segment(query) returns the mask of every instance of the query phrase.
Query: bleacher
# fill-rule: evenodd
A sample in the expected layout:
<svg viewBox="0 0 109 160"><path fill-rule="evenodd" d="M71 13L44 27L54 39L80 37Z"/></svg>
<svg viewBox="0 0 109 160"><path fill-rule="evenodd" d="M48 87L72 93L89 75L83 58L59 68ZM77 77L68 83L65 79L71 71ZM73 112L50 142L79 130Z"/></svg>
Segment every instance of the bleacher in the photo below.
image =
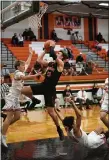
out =
<svg viewBox="0 0 109 160"><path fill-rule="evenodd" d="M99 43L98 46L102 48L101 49L99 52L96 48L95 50L95 42L93 41L88 41L84 42L85 45L89 47L89 49L90 49L97 54L106 61L108 61L107 52L109 49L109 44L107 43Z"/></svg>
<svg viewBox="0 0 109 160"><path fill-rule="evenodd" d="M2 40L4 43L16 58L17 59L26 60L28 56L29 52L29 48L30 46L33 50L35 54L33 55L29 70L30 71L34 64L37 59L38 56L43 50L44 43L46 40L41 41L43 40L37 42L36 40L35 42L25 41L24 46L25 47L13 47L11 43L11 39L5 38L6 39L2 39ZM78 76L61 76L60 81L64 81L65 82L67 81L72 82L77 80L78 81L88 81L93 80L91 81L97 80L101 80L99 79L103 80L108 77L108 73L107 71L103 71L103 68L99 68L99 67L96 69L100 72L98 72L95 70L93 70L92 75ZM60 41L56 43L55 51L58 51L65 46L67 47L71 46L70 47L72 50L74 57L74 61L79 54L80 52L81 51L76 48L76 47L72 45L71 41L67 40L63 41L63 40ZM44 58L48 60L51 60L51 57L49 57L49 54L46 54ZM83 52L84 61L86 57L86 56ZM39 81L42 81L43 77L42 79ZM92 41L91 44L93 43Z"/></svg>

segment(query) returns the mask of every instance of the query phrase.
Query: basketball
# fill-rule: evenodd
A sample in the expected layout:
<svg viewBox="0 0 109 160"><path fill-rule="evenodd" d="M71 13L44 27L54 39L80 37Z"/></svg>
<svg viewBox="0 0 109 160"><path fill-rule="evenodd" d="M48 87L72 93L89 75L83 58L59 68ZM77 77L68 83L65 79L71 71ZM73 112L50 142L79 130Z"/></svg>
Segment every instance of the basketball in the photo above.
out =
<svg viewBox="0 0 109 160"><path fill-rule="evenodd" d="M55 42L53 40L49 40L44 43L44 48L46 52L49 52L50 50L50 46L55 46Z"/></svg>

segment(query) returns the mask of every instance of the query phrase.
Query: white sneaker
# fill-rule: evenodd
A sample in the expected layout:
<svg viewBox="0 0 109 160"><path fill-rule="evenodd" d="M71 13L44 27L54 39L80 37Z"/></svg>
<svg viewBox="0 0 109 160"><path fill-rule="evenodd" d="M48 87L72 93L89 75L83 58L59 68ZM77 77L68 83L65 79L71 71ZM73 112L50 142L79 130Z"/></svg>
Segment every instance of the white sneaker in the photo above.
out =
<svg viewBox="0 0 109 160"><path fill-rule="evenodd" d="M1 144L2 144L6 147L8 147L6 143L6 136L2 135L1 136Z"/></svg>

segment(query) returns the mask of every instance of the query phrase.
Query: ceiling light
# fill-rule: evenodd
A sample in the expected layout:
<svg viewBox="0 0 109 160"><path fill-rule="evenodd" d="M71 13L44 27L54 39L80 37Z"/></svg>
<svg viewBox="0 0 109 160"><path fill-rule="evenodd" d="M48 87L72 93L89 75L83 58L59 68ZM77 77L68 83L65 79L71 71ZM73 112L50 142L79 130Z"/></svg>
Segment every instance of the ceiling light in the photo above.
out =
<svg viewBox="0 0 109 160"><path fill-rule="evenodd" d="M64 0L65 2L69 2L76 3L81 2L81 0Z"/></svg>
<svg viewBox="0 0 109 160"><path fill-rule="evenodd" d="M99 5L105 6L109 6L109 3L100 3Z"/></svg>

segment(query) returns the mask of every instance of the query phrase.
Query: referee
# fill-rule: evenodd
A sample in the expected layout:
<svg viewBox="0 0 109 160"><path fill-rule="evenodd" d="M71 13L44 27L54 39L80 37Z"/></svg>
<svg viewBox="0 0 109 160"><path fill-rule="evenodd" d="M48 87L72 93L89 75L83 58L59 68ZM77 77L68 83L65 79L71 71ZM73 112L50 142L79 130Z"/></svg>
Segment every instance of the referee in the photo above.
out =
<svg viewBox="0 0 109 160"><path fill-rule="evenodd" d="M8 94L9 90L9 88L8 84L5 83L5 78L6 80L7 76L5 77L6 76L2 77L1 78L1 111L5 104L5 95ZM1 116L5 121L6 116L7 115L1 112Z"/></svg>

